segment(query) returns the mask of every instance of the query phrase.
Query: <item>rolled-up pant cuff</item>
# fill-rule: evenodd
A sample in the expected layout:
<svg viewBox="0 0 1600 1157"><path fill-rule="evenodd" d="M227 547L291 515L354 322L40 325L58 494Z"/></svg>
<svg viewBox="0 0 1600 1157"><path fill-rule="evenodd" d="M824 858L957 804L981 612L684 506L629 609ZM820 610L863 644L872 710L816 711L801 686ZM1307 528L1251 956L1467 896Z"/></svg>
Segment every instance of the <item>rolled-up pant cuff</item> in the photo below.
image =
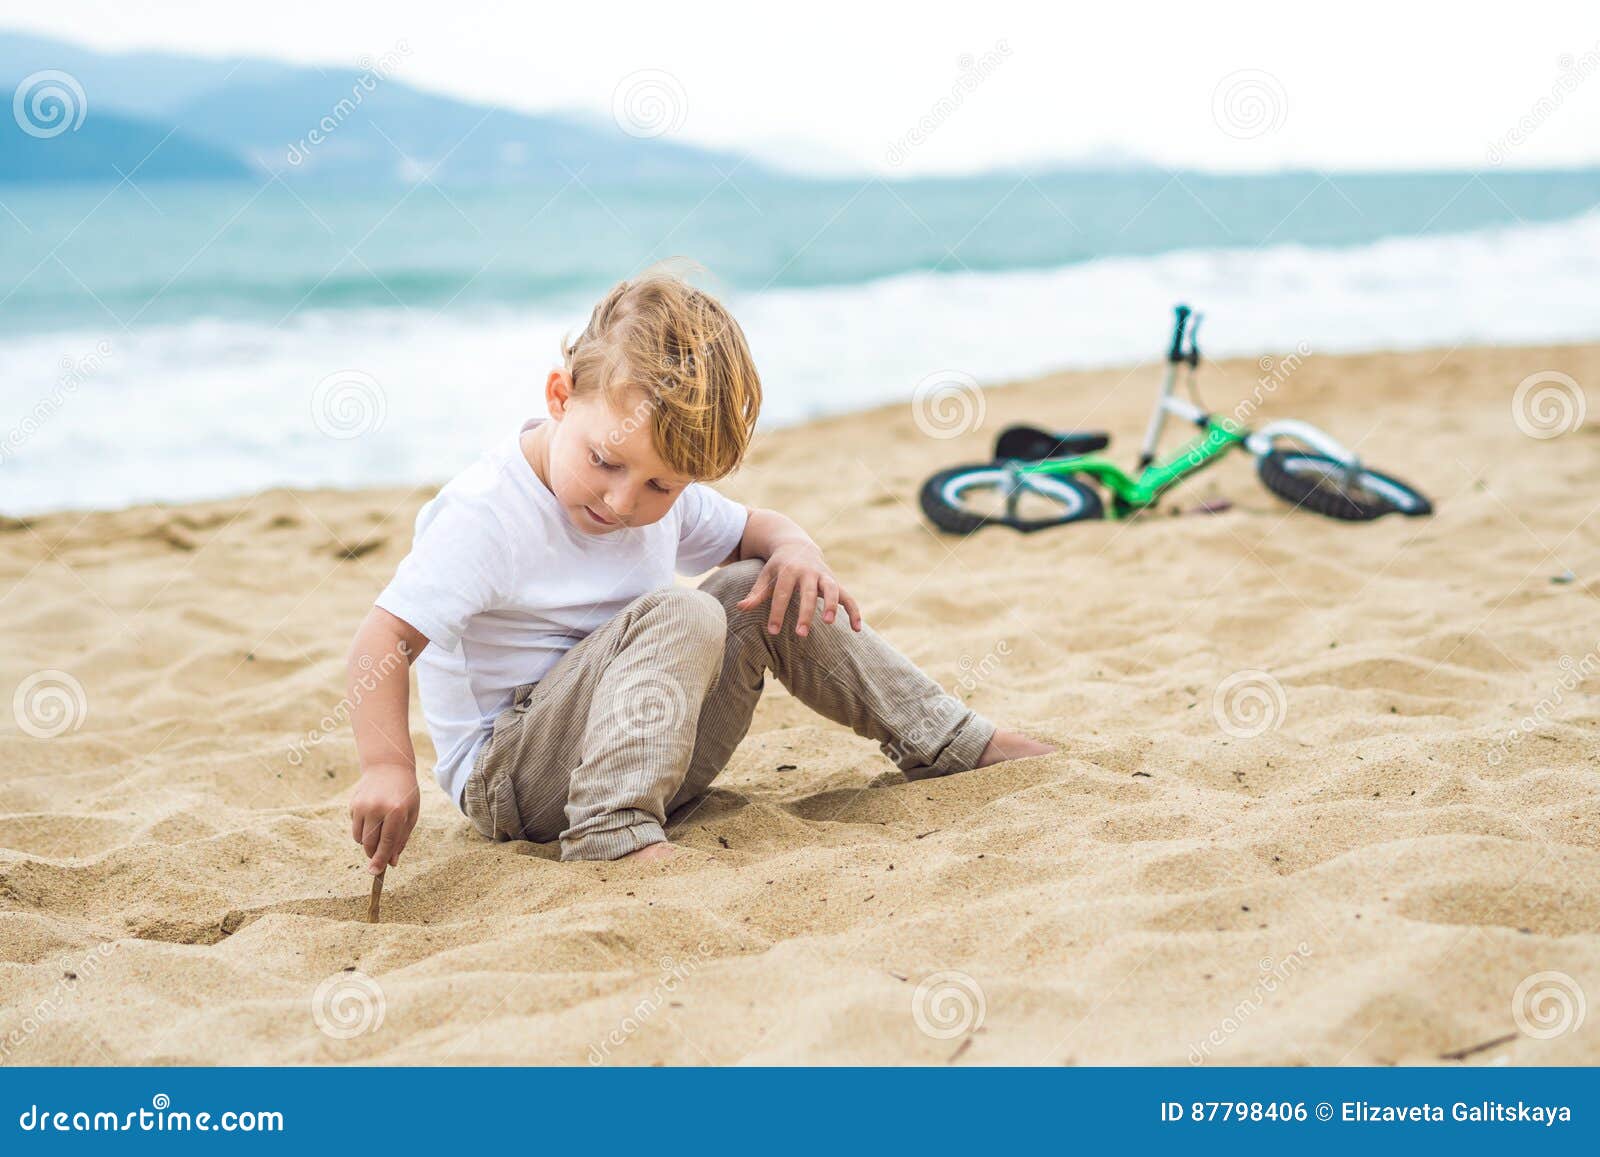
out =
<svg viewBox="0 0 1600 1157"><path fill-rule="evenodd" d="M993 723L974 712L970 712L951 734L950 738L938 752L932 763L925 765L896 761L907 780L923 780L968 771L974 769L997 729Z"/></svg>
<svg viewBox="0 0 1600 1157"><path fill-rule="evenodd" d="M935 774L942 775L968 771L976 767L982 754L992 739L997 729L996 725L974 711L961 726L934 763L932 769Z"/></svg>
<svg viewBox="0 0 1600 1157"><path fill-rule="evenodd" d="M633 809L624 809L593 820L595 826L563 833L561 840L561 857L563 861L582 860L615 860L652 844L665 842L667 838L661 823L644 811Z"/></svg>

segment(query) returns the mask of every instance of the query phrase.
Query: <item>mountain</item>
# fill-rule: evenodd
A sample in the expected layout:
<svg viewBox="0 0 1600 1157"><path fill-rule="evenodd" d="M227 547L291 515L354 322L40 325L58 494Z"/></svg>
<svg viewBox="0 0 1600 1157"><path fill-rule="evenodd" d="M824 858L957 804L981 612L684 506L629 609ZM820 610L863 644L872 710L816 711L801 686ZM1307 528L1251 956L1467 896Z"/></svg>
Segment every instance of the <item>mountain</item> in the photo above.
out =
<svg viewBox="0 0 1600 1157"><path fill-rule="evenodd" d="M166 110L198 94L219 87L232 80L246 84L268 79L286 70L283 64L260 60L225 60L152 52L109 54L68 42L0 29L0 83L8 95L20 79L42 70L56 70L68 73L86 88L92 109L100 106L142 119L161 119Z"/></svg>
<svg viewBox="0 0 1600 1157"><path fill-rule="evenodd" d="M169 107L166 116L202 140L227 141L258 170L322 178L385 178L405 181L423 174L440 181L487 183L542 177L562 180L577 172L583 180L700 177L741 164L741 157L658 140L633 138L609 122L599 126L556 116L536 116L454 100L364 72L292 70L260 83L229 82Z"/></svg>
<svg viewBox="0 0 1600 1157"><path fill-rule="evenodd" d="M113 54L30 35L0 31L0 96L44 72L66 74L68 103L84 107L81 124L50 136L0 131L0 181L117 180L148 154L139 178L231 178L276 173L289 180L410 182L424 176L441 183L511 183L543 178L591 181L705 179L736 168L751 176L766 169L744 156L629 134L612 122L553 115L535 115L462 101L404 84L404 53L396 49L364 70L308 68L257 59L211 59L147 52Z"/></svg>
<svg viewBox="0 0 1600 1157"><path fill-rule="evenodd" d="M119 181L124 174L138 181L173 179L239 179L251 176L251 168L231 153L153 122L98 111L85 117L80 127L49 137L28 134L12 116L0 117L0 182Z"/></svg>

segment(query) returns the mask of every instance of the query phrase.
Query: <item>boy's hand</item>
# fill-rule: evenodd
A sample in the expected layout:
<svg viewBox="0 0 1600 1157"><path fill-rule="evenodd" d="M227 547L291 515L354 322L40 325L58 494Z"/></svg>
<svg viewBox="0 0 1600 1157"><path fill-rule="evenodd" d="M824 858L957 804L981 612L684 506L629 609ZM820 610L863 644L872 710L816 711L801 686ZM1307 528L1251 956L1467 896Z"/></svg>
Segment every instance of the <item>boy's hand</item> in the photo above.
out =
<svg viewBox="0 0 1600 1157"><path fill-rule="evenodd" d="M823 601L823 621L832 624L840 607L844 608L854 631L862 630L861 612L854 599L842 588L825 562L819 549L809 542L789 542L773 548L749 594L737 606L741 609L750 609L770 597L772 605L767 626L769 633L778 634L791 599L798 599L795 633L800 636L808 636L819 596Z"/></svg>
<svg viewBox="0 0 1600 1157"><path fill-rule="evenodd" d="M419 817L420 797L415 769L399 765L381 765L365 768L351 801L352 835L369 857L369 870L374 876L396 863Z"/></svg>

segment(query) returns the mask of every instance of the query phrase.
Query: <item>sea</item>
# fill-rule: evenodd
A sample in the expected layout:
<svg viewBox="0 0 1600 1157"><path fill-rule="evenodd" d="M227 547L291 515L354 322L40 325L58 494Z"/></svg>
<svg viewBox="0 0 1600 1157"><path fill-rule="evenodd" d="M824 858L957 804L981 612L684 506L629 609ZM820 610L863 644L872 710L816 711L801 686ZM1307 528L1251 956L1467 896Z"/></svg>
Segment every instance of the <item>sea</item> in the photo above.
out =
<svg viewBox="0 0 1600 1157"><path fill-rule="evenodd" d="M1225 175L1136 169L909 180L793 178L737 171L667 184L586 182L580 173L536 187L458 188L432 184L338 187L263 181L0 186L0 512L12 515L206 499L282 487L359 487L444 481L543 407L543 381L594 302L616 280L670 260L725 300L743 325L764 380L766 428L913 398L923 383L945 379L993 384L1052 370L1151 362L1162 354L1175 302L1204 310L1207 355L1315 353L1600 340L1600 170ZM1075 422L1067 404L1036 419L1063 428ZM946 463L936 440L929 443L929 471Z"/></svg>

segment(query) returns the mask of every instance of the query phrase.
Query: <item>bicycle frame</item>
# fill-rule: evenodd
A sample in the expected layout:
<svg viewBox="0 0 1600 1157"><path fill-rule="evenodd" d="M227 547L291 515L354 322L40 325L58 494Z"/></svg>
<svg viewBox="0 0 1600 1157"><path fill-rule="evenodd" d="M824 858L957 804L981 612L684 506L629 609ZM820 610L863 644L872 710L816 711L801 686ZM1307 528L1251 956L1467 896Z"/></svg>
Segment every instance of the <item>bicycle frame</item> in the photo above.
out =
<svg viewBox="0 0 1600 1157"><path fill-rule="evenodd" d="M1201 415L1198 420L1205 432L1161 461L1149 463L1134 477L1108 459L1092 455L1015 464L1019 477L1034 474L1080 474L1094 477L1115 497L1110 516L1115 517L1154 505L1162 493L1245 442L1251 433L1241 428L1232 430L1214 419Z"/></svg>
<svg viewBox="0 0 1600 1157"><path fill-rule="evenodd" d="M1220 419L1174 393L1180 365L1186 365L1190 395L1200 357L1196 341L1201 316L1179 305L1165 377L1143 441L1137 476L1130 475L1107 458L1091 455L1008 464L1018 475L1007 504L1013 506L1028 474L1086 475L1098 480L1113 496L1110 517L1119 517L1152 507L1165 491L1241 445L1258 457L1271 451L1275 439L1282 437L1301 442L1343 464L1347 470L1360 471L1361 463L1353 453L1318 428L1293 419L1276 420L1252 432L1231 418ZM1169 416L1194 423L1202 433L1163 460L1156 461L1156 451Z"/></svg>

